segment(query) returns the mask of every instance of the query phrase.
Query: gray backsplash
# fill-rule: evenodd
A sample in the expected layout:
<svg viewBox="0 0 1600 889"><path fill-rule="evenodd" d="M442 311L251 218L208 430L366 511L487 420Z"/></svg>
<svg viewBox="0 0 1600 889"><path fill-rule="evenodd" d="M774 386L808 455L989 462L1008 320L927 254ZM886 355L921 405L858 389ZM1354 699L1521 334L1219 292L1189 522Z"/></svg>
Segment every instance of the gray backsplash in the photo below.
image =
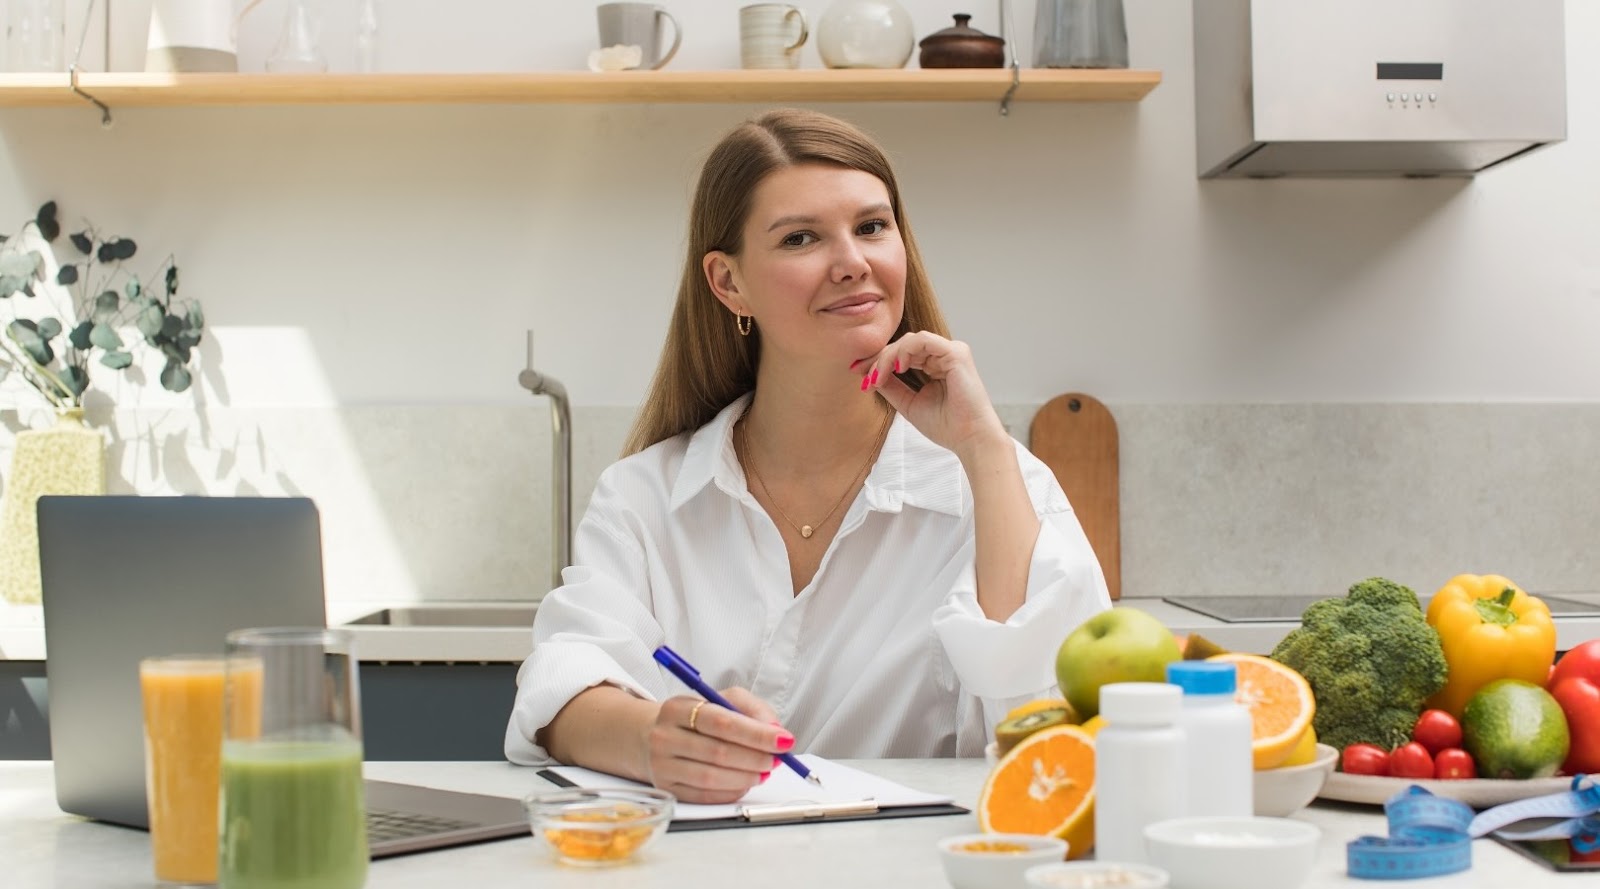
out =
<svg viewBox="0 0 1600 889"><path fill-rule="evenodd" d="M1428 592L1459 572L1506 574L1532 590L1600 590L1600 404L1310 404L1216 405L1110 404L1120 428L1123 595L1331 594L1366 576L1384 574ZM550 576L550 425L546 405L526 406L400 406L184 411L117 411L111 459L112 493L304 494L316 498L322 514L329 598L350 600L525 599L543 592ZM598 473L617 456L635 409L624 407L575 407L574 412L574 512L580 517ZM1013 434L1024 439L1036 405L1006 405L1001 412ZM10 434L0 436L0 459L9 467ZM8 410L0 421L15 431L21 421Z"/></svg>

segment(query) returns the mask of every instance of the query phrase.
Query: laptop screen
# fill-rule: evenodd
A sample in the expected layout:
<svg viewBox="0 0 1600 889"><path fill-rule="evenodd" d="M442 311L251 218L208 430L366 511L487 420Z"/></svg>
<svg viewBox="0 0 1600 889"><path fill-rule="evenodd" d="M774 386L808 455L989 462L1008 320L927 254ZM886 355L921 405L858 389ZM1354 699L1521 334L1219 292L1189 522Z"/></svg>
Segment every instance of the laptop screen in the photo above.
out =
<svg viewBox="0 0 1600 889"><path fill-rule="evenodd" d="M169 654L221 654L227 631L255 626L325 626L325 613L319 518L315 505L307 498L47 496L38 499L38 524L51 742L59 807L74 814L139 827L147 827L139 661L146 656Z"/></svg>

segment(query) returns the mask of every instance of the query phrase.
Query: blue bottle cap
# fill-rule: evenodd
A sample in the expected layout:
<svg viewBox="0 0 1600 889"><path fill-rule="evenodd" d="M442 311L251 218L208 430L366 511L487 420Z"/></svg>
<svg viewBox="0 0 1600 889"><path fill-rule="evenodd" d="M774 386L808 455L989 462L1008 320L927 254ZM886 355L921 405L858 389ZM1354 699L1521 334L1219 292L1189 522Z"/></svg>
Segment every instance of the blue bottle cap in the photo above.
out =
<svg viewBox="0 0 1600 889"><path fill-rule="evenodd" d="M1180 687L1185 694L1198 695L1232 695L1237 689L1237 667L1231 663L1200 661L1175 661L1167 664L1167 681Z"/></svg>

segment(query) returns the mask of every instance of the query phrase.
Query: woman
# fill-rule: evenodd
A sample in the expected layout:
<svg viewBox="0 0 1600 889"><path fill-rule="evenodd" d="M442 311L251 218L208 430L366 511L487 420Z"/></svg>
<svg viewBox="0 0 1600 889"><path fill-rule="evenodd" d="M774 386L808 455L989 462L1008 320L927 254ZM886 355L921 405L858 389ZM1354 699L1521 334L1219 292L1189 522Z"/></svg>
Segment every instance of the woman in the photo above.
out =
<svg viewBox="0 0 1600 889"><path fill-rule="evenodd" d="M1053 653L1072 627L1110 605L1105 582L1081 528L1052 474L1009 436L992 407L966 346L950 339L905 218L895 177L882 151L863 132L813 111L780 110L737 127L709 154L694 197L686 264L660 365L623 459L603 472L575 541L575 563L540 607L507 736L507 757L518 763L565 762L650 782L690 802L730 802L767 777L779 752L798 750L836 757L979 756L992 725L1017 702L1054 694ZM651 659L663 643L685 656L742 713L703 703Z"/></svg>

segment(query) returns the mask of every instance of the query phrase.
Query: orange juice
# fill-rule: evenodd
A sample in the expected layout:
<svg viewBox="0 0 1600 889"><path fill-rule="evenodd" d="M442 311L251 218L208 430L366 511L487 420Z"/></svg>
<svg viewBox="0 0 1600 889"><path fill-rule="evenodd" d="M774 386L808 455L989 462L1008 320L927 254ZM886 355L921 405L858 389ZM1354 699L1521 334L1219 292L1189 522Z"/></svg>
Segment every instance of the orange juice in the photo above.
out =
<svg viewBox="0 0 1600 889"><path fill-rule="evenodd" d="M145 731L147 792L155 875L158 881L177 883L215 883L217 879L219 778L223 727L224 661L220 658L175 656L145 659L140 666ZM259 697L260 673L236 672L235 693Z"/></svg>

